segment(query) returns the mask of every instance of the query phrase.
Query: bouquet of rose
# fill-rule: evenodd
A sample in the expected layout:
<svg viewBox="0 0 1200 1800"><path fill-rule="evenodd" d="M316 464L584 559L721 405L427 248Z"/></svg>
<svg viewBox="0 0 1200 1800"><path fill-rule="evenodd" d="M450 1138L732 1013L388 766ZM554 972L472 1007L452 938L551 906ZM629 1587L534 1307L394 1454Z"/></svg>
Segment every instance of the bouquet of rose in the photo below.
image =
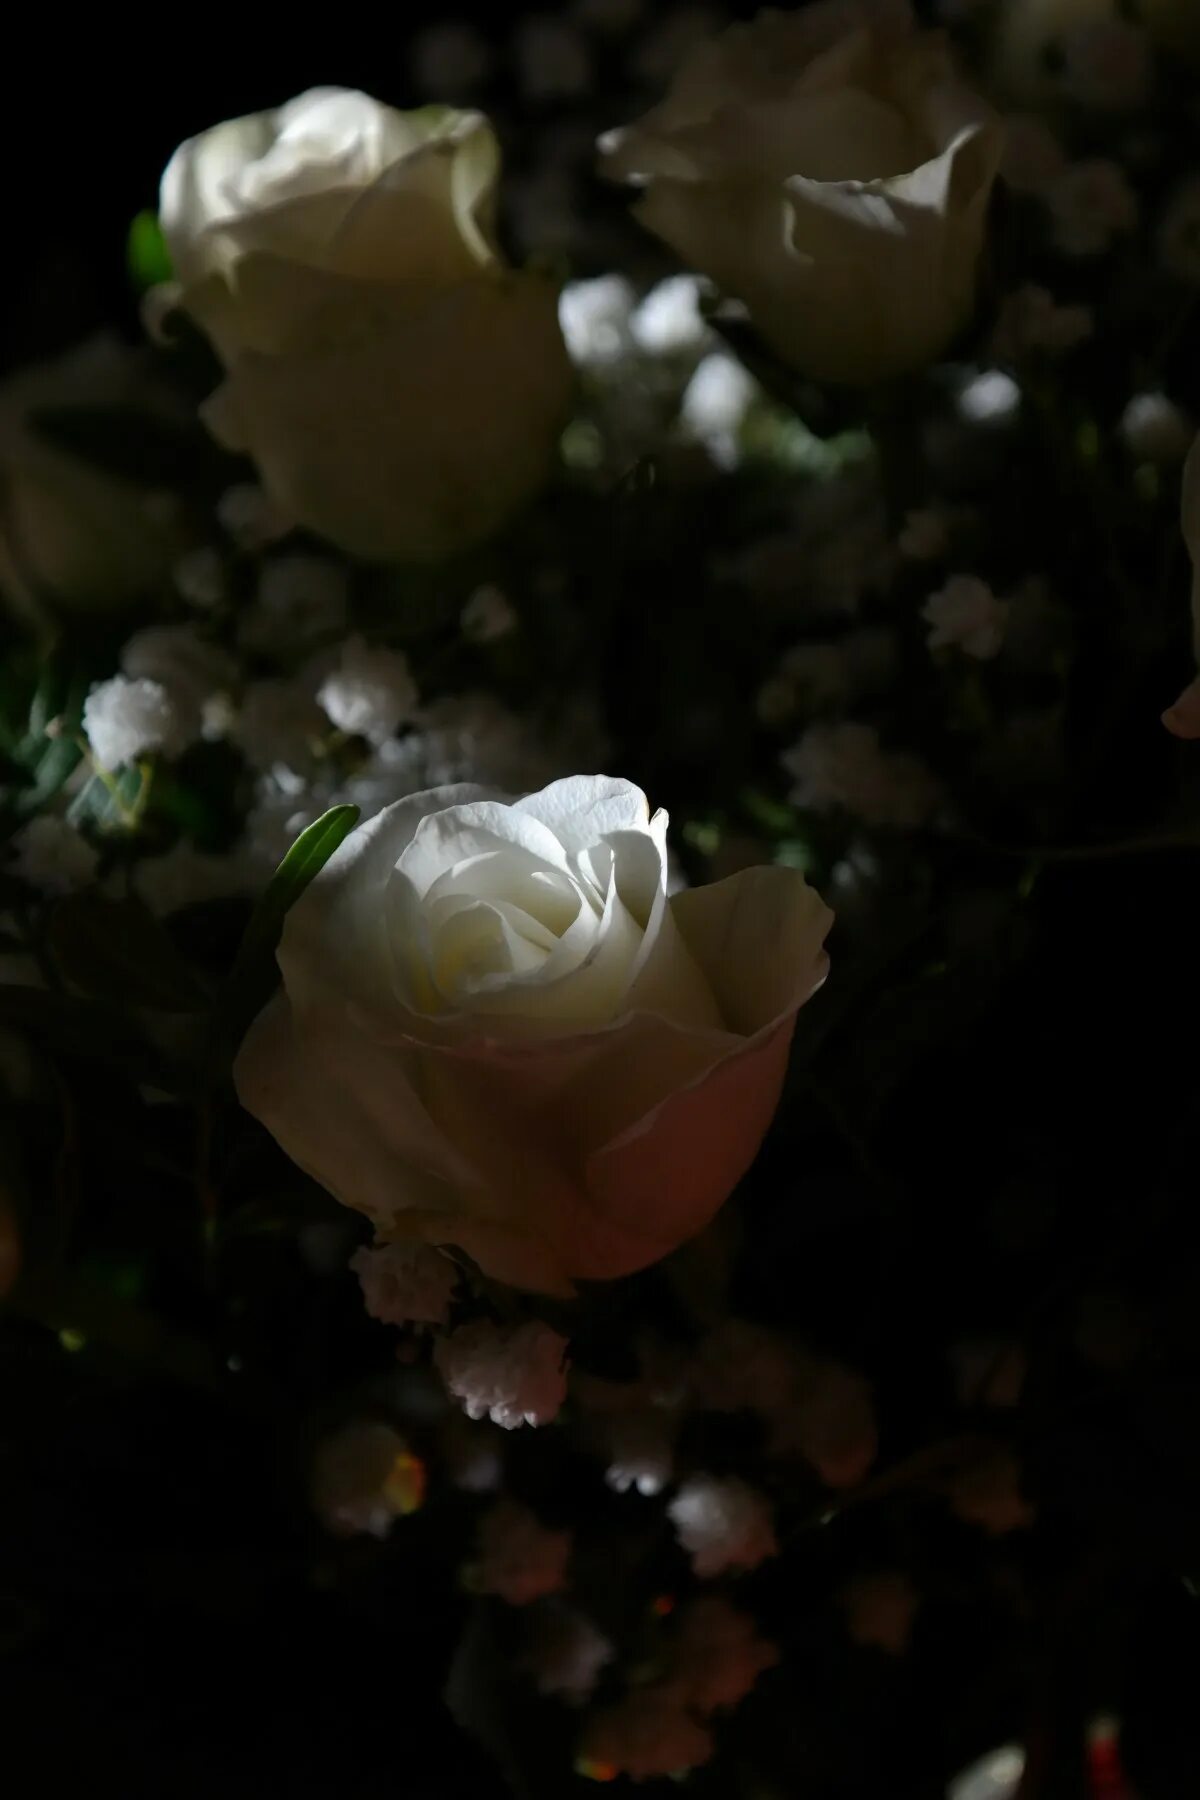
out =
<svg viewBox="0 0 1200 1800"><path fill-rule="evenodd" d="M0 1286L14 1317L73 1355L98 1347L297 1419L301 1487L340 1557L401 1555L410 1514L444 1522L467 1601L446 1694L519 1795L691 1773L700 1792L995 1796L1126 1791L1110 1713L1129 1709L1115 1660L1151 1578L1195 1575L1194 1457L1157 1456L1107 1509L1089 1501L1126 1440L1156 1442L1162 1393L1196 1397L1179 1064L1111 966L1118 931L1144 937L1124 871L1175 868L1143 989L1185 981L1200 689L1188 666L1187 553L1200 571L1198 38L1189 5L943 4L933 31L901 0L825 0L716 31L635 32L635 9L582 0L576 22L526 21L510 185L486 114L320 88L181 144L131 242L151 344L98 340L0 392L0 585L11 621L0 695L5 844ZM413 64L446 92L487 82L484 40L436 27ZM921 1659L939 1699L908 1742L881 1672ZM318 1376L303 1360L314 1294L336 1293L340 1337ZM1096 1199L1106 1164L1155 1190L1154 1221ZM1093 1100L1044 1102L1066 1056Z"/></svg>

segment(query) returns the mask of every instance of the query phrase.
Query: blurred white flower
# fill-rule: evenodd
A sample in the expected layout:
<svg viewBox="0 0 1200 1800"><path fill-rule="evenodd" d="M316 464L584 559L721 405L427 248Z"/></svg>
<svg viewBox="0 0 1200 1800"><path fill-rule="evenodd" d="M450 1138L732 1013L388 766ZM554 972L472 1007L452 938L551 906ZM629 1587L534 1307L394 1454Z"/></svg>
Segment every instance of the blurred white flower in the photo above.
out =
<svg viewBox="0 0 1200 1800"><path fill-rule="evenodd" d="M1015 1800L1024 1773L1025 1757L1023 1750L1015 1746L1006 1746L991 1752L957 1776L947 1790L947 1800Z"/></svg>
<svg viewBox="0 0 1200 1800"><path fill-rule="evenodd" d="M1010 375L999 369L986 369L971 375L960 388L957 397L958 409L963 418L977 425L1001 425L1014 418L1019 409L1021 400L1020 388Z"/></svg>
<svg viewBox="0 0 1200 1800"><path fill-rule="evenodd" d="M338 1535L369 1534L378 1538L386 1537L395 1519L418 1509L424 1492L424 1470L404 1441L390 1426L382 1423L352 1423L322 1442L316 1454L311 1490L312 1505L328 1529Z"/></svg>
<svg viewBox="0 0 1200 1800"><path fill-rule="evenodd" d="M175 562L172 573L176 590L187 603L201 611L211 611L225 599L228 589L228 575L225 563L219 551L211 546L205 546L186 553Z"/></svg>
<svg viewBox="0 0 1200 1800"><path fill-rule="evenodd" d="M394 736L399 724L411 716L417 704L417 691L405 655L377 645L369 645L357 634L343 645L338 667L327 676L316 697L335 727L349 734L362 736L377 745Z"/></svg>
<svg viewBox="0 0 1200 1800"><path fill-rule="evenodd" d="M328 733L328 722L307 681L299 678L269 677L249 684L244 691L233 735L250 765L265 772L279 765L289 769L303 768L311 757L313 746Z"/></svg>
<svg viewBox="0 0 1200 1800"><path fill-rule="evenodd" d="M868 825L910 828L925 823L939 804L940 788L934 776L918 758L907 753L884 751L872 726L848 720L835 723L814 722L781 760L795 781L790 797L793 804L819 812L843 809L858 816Z"/></svg>
<svg viewBox="0 0 1200 1800"><path fill-rule="evenodd" d="M1132 396L1122 414L1119 429L1126 447L1138 460L1167 466L1184 462L1195 435L1195 427L1183 410L1161 392L1148 392Z"/></svg>
<svg viewBox="0 0 1200 1800"><path fill-rule="evenodd" d="M503 1474L502 1433L488 1424L468 1419L462 1412L454 1411L446 1416L439 1430L439 1448L444 1467L452 1484L466 1493L495 1493L500 1486Z"/></svg>
<svg viewBox="0 0 1200 1800"><path fill-rule="evenodd" d="M758 1636L755 1621L720 1597L705 1596L690 1603L680 1617L676 1637L669 1653L670 1680L683 1686L688 1707L701 1714L735 1707L750 1693L760 1674L780 1661L777 1646Z"/></svg>
<svg viewBox="0 0 1200 1800"><path fill-rule="evenodd" d="M709 1761L715 1747L710 1732L689 1714L681 1687L672 1683L660 1683L633 1690L617 1703L594 1714L587 1723L581 1745L581 1758L576 1767L586 1774L593 1770L622 1772L635 1781L666 1777L679 1777Z"/></svg>
<svg viewBox="0 0 1200 1800"><path fill-rule="evenodd" d="M1049 184L1044 195L1051 219L1053 240L1060 251L1073 256L1090 256L1107 250L1115 238L1136 228L1139 212L1137 197L1120 165L1110 159L1094 158L1068 164Z"/></svg>
<svg viewBox="0 0 1200 1800"><path fill-rule="evenodd" d="M666 1509L682 1547L690 1553L695 1573L703 1579L734 1569L752 1569L779 1551L769 1505L766 1499L736 1477L720 1479L700 1474L684 1483Z"/></svg>
<svg viewBox="0 0 1200 1800"><path fill-rule="evenodd" d="M410 49L410 67L415 87L436 103L459 102L468 98L487 80L491 72L493 57L486 40L474 27L460 19L430 25L413 36Z"/></svg>
<svg viewBox="0 0 1200 1800"><path fill-rule="evenodd" d="M757 382L736 358L724 352L712 352L701 361L684 392L680 407L680 422L686 430L705 445L718 463L726 468L737 461L737 437L747 414L759 391Z"/></svg>
<svg viewBox="0 0 1200 1800"><path fill-rule="evenodd" d="M510 789L536 786L523 723L490 694L467 694L445 699L423 709L415 721L417 729L377 747L370 759L345 786L342 798L359 806L368 817L396 799L430 788L468 781Z"/></svg>
<svg viewBox="0 0 1200 1800"><path fill-rule="evenodd" d="M185 747L189 739L188 723L161 682L118 675L93 686L83 708L83 728L97 764L109 771L142 754L158 750L172 755Z"/></svg>
<svg viewBox="0 0 1200 1800"><path fill-rule="evenodd" d="M588 368L616 362L628 354L631 343L631 324L636 298L632 285L623 275L611 274L565 284L559 298L559 321L570 359L580 367Z"/></svg>
<svg viewBox="0 0 1200 1800"><path fill-rule="evenodd" d="M575 98L587 91L592 79L591 55L587 42L568 21L547 13L523 18L516 27L513 46L520 88L526 98L536 103Z"/></svg>
<svg viewBox="0 0 1200 1800"><path fill-rule="evenodd" d="M669 1412L658 1407L614 1414L607 1427L610 1461L605 1474L606 1483L617 1492L624 1493L633 1489L643 1496L649 1497L661 1492L671 1478L675 1424Z"/></svg>
<svg viewBox="0 0 1200 1800"><path fill-rule="evenodd" d="M859 1374L837 1362L817 1357L806 1357L798 1365L794 1396L772 1415L771 1453L782 1457L798 1453L812 1465L826 1486L837 1489L852 1488L864 1479L878 1452L878 1434L870 1384Z"/></svg>
<svg viewBox="0 0 1200 1800"><path fill-rule="evenodd" d="M326 557L297 553L275 558L261 566L255 599L239 621L239 641L248 649L286 657L322 638L332 636L344 628L348 603L348 575L344 566Z"/></svg>
<svg viewBox="0 0 1200 1800"><path fill-rule="evenodd" d="M311 788L283 762L268 764L270 773L261 777L257 785L255 801L248 811L240 851L250 884L257 887L273 872L301 831L311 824L330 801L330 797L317 789Z"/></svg>
<svg viewBox="0 0 1200 1800"><path fill-rule="evenodd" d="M650 356L671 356L689 352L699 352L711 339L712 333L703 316L700 302L707 285L700 276L685 273L669 277L656 285L642 300L631 320L631 331L638 348Z"/></svg>
<svg viewBox="0 0 1200 1800"><path fill-rule="evenodd" d="M481 1320L463 1326L437 1342L433 1358L448 1390L473 1420L489 1416L493 1423L508 1431L526 1424L540 1427L556 1418L567 1390L567 1340L539 1321L532 1320L512 1329Z"/></svg>
<svg viewBox="0 0 1200 1800"><path fill-rule="evenodd" d="M479 1527L479 1555L471 1570L473 1584L480 1592L494 1594L512 1605L526 1605L564 1589L571 1550L571 1533L546 1528L529 1509L508 1497L498 1500L484 1516Z"/></svg>
<svg viewBox="0 0 1200 1800"><path fill-rule="evenodd" d="M493 584L484 584L475 589L468 599L460 615L460 630L469 642L484 644L496 641L510 634L518 623L516 612L502 590Z"/></svg>
<svg viewBox="0 0 1200 1800"><path fill-rule="evenodd" d="M123 673L133 679L145 678L161 685L179 716L179 735L192 739L201 735L222 735L222 731L205 731L221 716L211 706L233 686L239 673L235 661L223 648L204 637L192 623L146 627L132 636L123 647L120 660Z"/></svg>
<svg viewBox="0 0 1200 1800"><path fill-rule="evenodd" d="M252 551L262 549L288 534L293 523L266 491L256 483L247 482L234 485L222 494L217 504L216 513L219 524L241 549Z"/></svg>
<svg viewBox="0 0 1200 1800"><path fill-rule="evenodd" d="M931 627L927 640L930 649L956 648L977 660L988 660L997 654L1003 641L1008 615L1007 604L996 597L989 586L975 575L959 574L950 577L946 584L927 599L921 610L921 616Z"/></svg>
<svg viewBox="0 0 1200 1800"><path fill-rule="evenodd" d="M86 885L94 878L99 860L98 853L67 820L51 814L44 814L30 820L11 840L12 870L24 882L50 895L60 895Z"/></svg>
<svg viewBox="0 0 1200 1800"><path fill-rule="evenodd" d="M594 1689L601 1669L613 1659L614 1651L611 1643L586 1616L574 1609L551 1601L529 1619L534 1640L522 1661L533 1675L538 1692L559 1697L573 1704L581 1703Z"/></svg>
<svg viewBox="0 0 1200 1800"><path fill-rule="evenodd" d="M399 1243L360 1247L350 1259L350 1267L359 1277L367 1312L379 1321L398 1326L413 1324L444 1325L458 1280L458 1269L452 1260L435 1249L416 1243Z"/></svg>
<svg viewBox="0 0 1200 1800"><path fill-rule="evenodd" d="M992 354L1004 360L1018 361L1032 352L1065 353L1090 336L1094 329L1093 313L1087 306L1058 303L1048 290L1035 284L1026 284L1004 298L991 343Z"/></svg>

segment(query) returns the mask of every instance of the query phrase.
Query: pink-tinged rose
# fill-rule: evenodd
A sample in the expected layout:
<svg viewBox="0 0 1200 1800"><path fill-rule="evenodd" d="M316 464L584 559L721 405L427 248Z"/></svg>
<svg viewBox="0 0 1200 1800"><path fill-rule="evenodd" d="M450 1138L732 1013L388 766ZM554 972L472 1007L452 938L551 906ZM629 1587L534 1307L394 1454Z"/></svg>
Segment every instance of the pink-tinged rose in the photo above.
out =
<svg viewBox="0 0 1200 1800"><path fill-rule="evenodd" d="M830 911L797 871L765 866L667 897L666 813L649 814L644 794L624 780L574 776L514 802L470 785L433 790L395 803L352 833L289 914L278 954L284 987L251 1028L233 1070L240 1097L302 1168L374 1223L380 1240L460 1247L494 1278L531 1290L569 1295L575 1279L614 1279L658 1260L707 1225L752 1161L777 1105L797 1010L824 980Z"/></svg>

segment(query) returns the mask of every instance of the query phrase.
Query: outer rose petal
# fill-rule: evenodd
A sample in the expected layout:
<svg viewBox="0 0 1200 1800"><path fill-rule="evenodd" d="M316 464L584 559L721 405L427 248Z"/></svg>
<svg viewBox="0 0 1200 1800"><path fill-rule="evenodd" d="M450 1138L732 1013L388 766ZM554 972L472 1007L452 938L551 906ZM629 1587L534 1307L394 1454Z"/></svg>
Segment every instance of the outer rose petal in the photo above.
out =
<svg viewBox="0 0 1200 1800"><path fill-rule="evenodd" d="M965 321L973 302L987 202L1002 150L999 124L987 106L957 81L942 37L913 31L908 7L883 0L843 0L785 16L765 11L750 24L732 27L690 55L664 101L641 120L600 140L607 174L642 188L638 218L693 266L744 302L760 331L786 361L816 379L864 384L905 371L936 355Z"/></svg>
<svg viewBox="0 0 1200 1800"><path fill-rule="evenodd" d="M538 276L496 274L437 291L419 316L403 310L392 320L380 295L366 336L337 332L326 350L284 356L239 355L205 410L209 426L227 447L253 456L269 494L287 513L352 553L370 559L433 560L486 536L539 486L547 472L573 378L557 322L555 289ZM347 282L346 321L365 303Z"/></svg>
<svg viewBox="0 0 1200 1800"><path fill-rule="evenodd" d="M757 869L673 900L673 923L721 1003L726 1029L679 1025L653 1014L633 1013L600 1030L571 1037L429 1041L414 1034L418 1022L399 1010L393 1027L351 1006L319 1005L297 1017L282 997L252 1027L234 1068L239 1095L298 1163L343 1201L372 1217L382 1236L460 1246L496 1278L539 1291L568 1292L572 1278L610 1279L646 1266L704 1227L751 1161L777 1103L796 1012L824 976L829 910L793 870Z"/></svg>
<svg viewBox="0 0 1200 1800"><path fill-rule="evenodd" d="M177 278L190 287L214 273L222 276L247 255L260 252L360 279L396 280L431 275L461 276L493 257L487 239L500 156L492 127L482 114L432 107L402 114L361 94L313 90L279 109L224 122L178 146L163 175L160 200L162 225ZM272 148L282 127L316 103L332 101L359 113L361 166L351 171L313 159L298 162L291 190L272 201L232 210L227 185Z"/></svg>
<svg viewBox="0 0 1200 1800"><path fill-rule="evenodd" d="M641 222L724 288L744 299L763 334L788 362L821 379L864 384L908 369L936 354L965 320L972 306L988 196L999 162L1001 139L996 126L969 126L941 155L908 176L867 183L825 183L792 176L778 188L741 179L655 180L636 209Z"/></svg>

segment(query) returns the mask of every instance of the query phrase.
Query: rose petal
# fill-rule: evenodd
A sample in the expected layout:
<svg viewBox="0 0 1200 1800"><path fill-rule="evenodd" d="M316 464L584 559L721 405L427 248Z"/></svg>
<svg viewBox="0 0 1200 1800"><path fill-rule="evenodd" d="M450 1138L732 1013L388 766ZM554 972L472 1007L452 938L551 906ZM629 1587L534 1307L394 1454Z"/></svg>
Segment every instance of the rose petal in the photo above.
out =
<svg viewBox="0 0 1200 1800"><path fill-rule="evenodd" d="M434 561L486 537L541 484L549 467L573 378L557 321L557 296L553 284L535 273L477 278L451 287L422 284L423 305L415 311L396 287L397 304L389 310L346 280L341 319L323 347L281 356L245 352L231 362L220 416L222 442L253 457L274 504L341 547L371 561ZM370 301L369 329L364 330L363 311Z"/></svg>

